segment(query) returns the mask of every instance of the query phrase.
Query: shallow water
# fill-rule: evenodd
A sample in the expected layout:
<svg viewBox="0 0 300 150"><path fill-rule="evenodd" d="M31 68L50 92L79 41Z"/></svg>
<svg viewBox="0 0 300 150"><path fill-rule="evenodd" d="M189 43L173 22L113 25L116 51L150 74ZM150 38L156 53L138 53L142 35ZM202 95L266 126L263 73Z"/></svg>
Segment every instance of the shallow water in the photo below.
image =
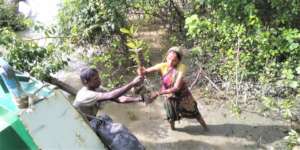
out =
<svg viewBox="0 0 300 150"><path fill-rule="evenodd" d="M59 6L61 2L60 0L26 0L24 3L23 1L19 3L19 11L23 13L25 16L29 17L34 20L32 21L43 23L41 24L48 25L55 24L57 20L57 17Z"/></svg>

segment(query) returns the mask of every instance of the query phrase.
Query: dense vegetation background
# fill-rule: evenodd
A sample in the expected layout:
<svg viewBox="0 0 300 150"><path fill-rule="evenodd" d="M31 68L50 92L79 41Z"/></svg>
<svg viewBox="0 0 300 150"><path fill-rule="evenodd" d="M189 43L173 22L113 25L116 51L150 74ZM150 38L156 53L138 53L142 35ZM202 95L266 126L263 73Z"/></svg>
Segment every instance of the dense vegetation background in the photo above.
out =
<svg viewBox="0 0 300 150"><path fill-rule="evenodd" d="M250 104L264 105L257 111L269 117L280 117L292 123L299 123L300 109L300 31L300 0L225 0L118 0L64 0L58 16L58 25L51 27L45 27L35 24L17 12L17 3L0 0L0 47L8 51L2 54L19 70L28 72L39 79L49 80L51 74L56 72L64 67L68 60L61 58L62 54L79 53L89 64L102 68L102 76L107 86L112 87L122 83L123 73L135 71L132 67L136 65L136 56L135 49L142 47L144 56L149 62L149 46L143 41L137 38L138 28L152 24L163 26L168 30L168 41L170 45L180 45L187 49L190 69L197 70L200 76L196 84L206 90L206 94L218 99L229 101L232 112L238 115L244 110L251 110ZM32 28L44 34L45 39L52 39L42 46L38 45L35 39L22 39L16 32ZM289 138L289 147L299 144L297 131L291 130Z"/></svg>

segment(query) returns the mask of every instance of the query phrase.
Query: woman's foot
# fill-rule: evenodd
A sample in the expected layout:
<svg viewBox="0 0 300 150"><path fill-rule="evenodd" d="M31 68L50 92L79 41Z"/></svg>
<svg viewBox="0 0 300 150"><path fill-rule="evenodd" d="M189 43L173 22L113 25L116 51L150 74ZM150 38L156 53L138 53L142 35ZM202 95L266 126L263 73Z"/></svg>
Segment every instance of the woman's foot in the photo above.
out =
<svg viewBox="0 0 300 150"><path fill-rule="evenodd" d="M206 126L207 127L203 127L203 130L206 132L210 131L208 130L210 129Z"/></svg>
<svg viewBox="0 0 300 150"><path fill-rule="evenodd" d="M171 130L175 130L175 122L173 121L168 122L170 123Z"/></svg>
<svg viewBox="0 0 300 150"><path fill-rule="evenodd" d="M204 131L209 131L209 129L206 124L201 115L200 115L196 118L197 120L201 125L204 129Z"/></svg>

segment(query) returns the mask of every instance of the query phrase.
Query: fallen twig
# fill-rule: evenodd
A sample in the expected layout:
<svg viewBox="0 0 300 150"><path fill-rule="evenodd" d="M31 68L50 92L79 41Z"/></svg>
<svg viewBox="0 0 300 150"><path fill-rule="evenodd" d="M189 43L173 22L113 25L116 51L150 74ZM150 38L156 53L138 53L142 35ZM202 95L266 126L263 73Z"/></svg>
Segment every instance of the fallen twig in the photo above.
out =
<svg viewBox="0 0 300 150"><path fill-rule="evenodd" d="M188 88L191 90L197 82L201 74L201 73L200 69L197 73L196 78L192 83L190 87Z"/></svg>
<svg viewBox="0 0 300 150"><path fill-rule="evenodd" d="M204 76L210 83L211 84L212 84L215 89L217 89L218 92L222 92L223 93L223 91L221 91L219 87L208 77L205 75Z"/></svg>
<svg viewBox="0 0 300 150"><path fill-rule="evenodd" d="M201 72L204 72L206 74L202 69L198 71L195 79L192 83L190 87L188 88L191 89L192 89L197 82L201 74ZM204 75L203 75L205 79L207 79L208 80L210 84L212 84L215 89L219 92L222 92L220 89L208 76Z"/></svg>

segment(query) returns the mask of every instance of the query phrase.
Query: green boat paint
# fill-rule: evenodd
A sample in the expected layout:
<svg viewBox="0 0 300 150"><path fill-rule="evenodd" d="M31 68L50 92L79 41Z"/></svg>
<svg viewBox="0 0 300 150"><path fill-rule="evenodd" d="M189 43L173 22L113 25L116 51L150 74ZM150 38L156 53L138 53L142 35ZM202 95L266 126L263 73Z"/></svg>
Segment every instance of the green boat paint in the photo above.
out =
<svg viewBox="0 0 300 150"><path fill-rule="evenodd" d="M15 113L11 112L0 106L0 149L7 150L21 149L36 150L38 149L37 145L34 142L32 138L26 130L23 124Z"/></svg>
<svg viewBox="0 0 300 150"><path fill-rule="evenodd" d="M75 109L72 105L62 93L60 90L54 90L54 85L46 86L40 81L18 72L15 76L17 82L19 82L22 89L27 94L33 94L38 89L42 89L35 95L40 98L41 98L39 102L33 105L33 109L19 109L14 103L12 99L13 97L12 91L3 77L3 74L0 78L0 150L13 149L28 149L32 150L41 149L96 149L104 150L106 148L102 142L88 124Z"/></svg>

